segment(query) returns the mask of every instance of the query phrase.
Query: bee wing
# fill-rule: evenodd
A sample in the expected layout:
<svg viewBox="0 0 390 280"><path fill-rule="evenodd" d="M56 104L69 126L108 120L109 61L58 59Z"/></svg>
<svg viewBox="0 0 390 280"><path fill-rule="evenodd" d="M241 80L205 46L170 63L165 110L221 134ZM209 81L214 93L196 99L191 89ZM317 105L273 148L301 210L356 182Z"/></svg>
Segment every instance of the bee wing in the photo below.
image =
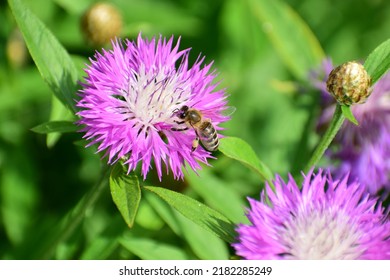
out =
<svg viewBox="0 0 390 280"><path fill-rule="evenodd" d="M218 111L219 111L219 114L221 114L226 117L230 116L236 111L236 107L230 106L229 107L225 107L220 111L216 108L211 108L203 109L201 112L206 115L212 114Z"/></svg>
<svg viewBox="0 0 390 280"><path fill-rule="evenodd" d="M236 111L236 107L232 106L230 106L228 107L222 111L222 115L225 116L230 116Z"/></svg>

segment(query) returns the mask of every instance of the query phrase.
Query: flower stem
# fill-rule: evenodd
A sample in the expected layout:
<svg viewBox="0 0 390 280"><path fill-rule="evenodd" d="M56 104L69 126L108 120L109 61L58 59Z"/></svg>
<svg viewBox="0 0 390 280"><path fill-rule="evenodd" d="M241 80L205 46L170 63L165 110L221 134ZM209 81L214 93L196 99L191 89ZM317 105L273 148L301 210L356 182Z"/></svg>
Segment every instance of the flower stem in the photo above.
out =
<svg viewBox="0 0 390 280"><path fill-rule="evenodd" d="M303 171L305 175L309 171L317 164L332 141L341 127L345 119L345 118L342 112L341 105L337 103L332 119L329 126L324 135L320 141L314 152L312 156L303 170Z"/></svg>
<svg viewBox="0 0 390 280"><path fill-rule="evenodd" d="M55 229L54 236L46 245L41 253L38 257L40 259L50 259L54 253L58 245L68 239L77 228L83 220L87 211L95 204L105 188L107 184L107 176L109 173L110 169L107 165L102 171L101 176L94 186L92 188L79 202L73 209L69 211L67 215L62 219L59 226Z"/></svg>

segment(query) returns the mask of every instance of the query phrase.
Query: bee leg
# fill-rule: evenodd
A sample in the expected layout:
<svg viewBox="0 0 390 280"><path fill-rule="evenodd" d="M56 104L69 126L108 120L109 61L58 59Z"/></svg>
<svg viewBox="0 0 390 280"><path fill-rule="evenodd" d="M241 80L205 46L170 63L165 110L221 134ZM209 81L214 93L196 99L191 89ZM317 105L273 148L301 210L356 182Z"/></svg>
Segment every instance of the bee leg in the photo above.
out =
<svg viewBox="0 0 390 280"><path fill-rule="evenodd" d="M171 128L172 131L184 131L190 129L187 127L183 127L185 128Z"/></svg>
<svg viewBox="0 0 390 280"><path fill-rule="evenodd" d="M172 131L184 131L189 129L186 125L185 127L179 128L171 128ZM185 121L180 121L174 120L175 123L180 125L185 123Z"/></svg>
<svg viewBox="0 0 390 280"><path fill-rule="evenodd" d="M199 137L197 137L193 140L192 144L192 148L191 152L194 152L197 148L199 144Z"/></svg>

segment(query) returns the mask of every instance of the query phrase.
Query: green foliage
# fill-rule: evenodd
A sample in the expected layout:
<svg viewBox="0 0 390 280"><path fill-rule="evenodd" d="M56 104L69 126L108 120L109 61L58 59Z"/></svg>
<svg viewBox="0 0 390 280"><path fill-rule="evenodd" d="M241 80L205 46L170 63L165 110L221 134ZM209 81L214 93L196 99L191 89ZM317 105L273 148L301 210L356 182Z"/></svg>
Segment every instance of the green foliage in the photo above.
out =
<svg viewBox="0 0 390 280"><path fill-rule="evenodd" d="M74 102L78 73L76 68L68 53L56 38L34 14L25 6L21 0L9 0L9 4L11 8L31 54L43 78L48 84L52 90L56 95L71 111L76 112Z"/></svg>
<svg viewBox="0 0 390 280"><path fill-rule="evenodd" d="M287 173L310 169L319 160L345 118L355 122L349 107L339 107L326 137L320 139L315 129L320 107L318 93L303 90L302 86L308 83L309 72L318 67L325 54L333 59L336 65L342 62L367 58L364 65L375 84L387 71L390 64L388 29L390 22L390 4L385 1L365 1L356 6L354 1L309 1L255 0L235 1L181 0L111 1L122 13L124 23L123 36L133 40L140 31L146 36L181 36L181 48L191 47L190 60L195 61L199 53L206 55L206 62L213 61L221 80L220 88L227 88L230 105L238 109L226 125L216 158L196 174L190 171L186 173L184 181L176 181L164 174L161 183L152 170L143 182L133 174L127 175L118 163L110 173L105 172L106 160L95 154L96 146L87 149L73 143L80 141L75 115L78 83L85 74L83 70L96 50L85 42L80 31L80 18L94 0L10 0L0 10L0 152L0 259L229 259L234 253L230 245L235 239L235 228L238 223L249 223L245 215L248 196L258 198L266 182L271 184L276 173L286 178ZM19 45L10 43L18 37L16 29L20 31Z"/></svg>
<svg viewBox="0 0 390 280"><path fill-rule="evenodd" d="M378 81L380 77L386 73L390 67L390 39L387 40L380 45L373 51L370 54L367 58L364 64L364 66L369 75L371 76L372 80L372 84L376 83Z"/></svg>
<svg viewBox="0 0 390 280"><path fill-rule="evenodd" d="M126 223L130 228L132 227L138 210L139 203L141 199L141 192L137 176L135 175L128 175L124 172L123 167L119 164L117 164L112 171L110 178L110 187L111 193L113 200Z"/></svg>
<svg viewBox="0 0 390 280"><path fill-rule="evenodd" d="M341 109L344 116L344 117L354 124L357 125L358 125L358 121L356 119L353 115L351 109L351 107L346 105L341 105Z"/></svg>
<svg viewBox="0 0 390 280"><path fill-rule="evenodd" d="M129 238L122 238L119 243L128 250L141 258L145 260L185 260L190 258L178 247L173 245L165 244L152 239L144 238L133 237Z"/></svg>
<svg viewBox="0 0 390 280"><path fill-rule="evenodd" d="M143 187L147 190L152 192L156 194L164 200L184 216L201 226L201 227L214 233L219 237L231 243L234 239L234 225L225 216L203 204L198 201L191 198L180 193L175 192L164 188L154 187Z"/></svg>
<svg viewBox="0 0 390 280"><path fill-rule="evenodd" d="M264 0L250 0L249 3L255 17L266 34L267 34L282 58L295 76L303 80L307 78L308 71L312 69L319 64L325 55L317 39L305 22L300 18L298 14L282 1L276 0L272 1Z"/></svg>
<svg viewBox="0 0 390 280"><path fill-rule="evenodd" d="M60 132L60 133L75 132L79 129L73 122L67 121L50 121L52 122L47 122L39 125L31 129L33 132L42 134L46 134Z"/></svg>
<svg viewBox="0 0 390 280"><path fill-rule="evenodd" d="M272 172L269 169L265 164L260 161L250 145L249 146L246 142L239 138L233 137L222 138L219 149L224 155L241 162L245 165L251 168L259 174L263 180L271 181L273 176Z"/></svg>

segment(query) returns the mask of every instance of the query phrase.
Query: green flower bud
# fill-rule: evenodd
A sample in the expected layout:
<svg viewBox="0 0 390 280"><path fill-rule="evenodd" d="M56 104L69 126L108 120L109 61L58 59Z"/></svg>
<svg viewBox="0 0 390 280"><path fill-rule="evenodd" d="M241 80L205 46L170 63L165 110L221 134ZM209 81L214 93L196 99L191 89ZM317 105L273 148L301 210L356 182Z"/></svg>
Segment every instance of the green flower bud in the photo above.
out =
<svg viewBox="0 0 390 280"><path fill-rule="evenodd" d="M351 62L347 62L333 69L329 75L327 82L327 89L335 98L340 104L346 105L350 105L358 103L364 103L371 93L371 79L361 63L353 61Z"/></svg>

